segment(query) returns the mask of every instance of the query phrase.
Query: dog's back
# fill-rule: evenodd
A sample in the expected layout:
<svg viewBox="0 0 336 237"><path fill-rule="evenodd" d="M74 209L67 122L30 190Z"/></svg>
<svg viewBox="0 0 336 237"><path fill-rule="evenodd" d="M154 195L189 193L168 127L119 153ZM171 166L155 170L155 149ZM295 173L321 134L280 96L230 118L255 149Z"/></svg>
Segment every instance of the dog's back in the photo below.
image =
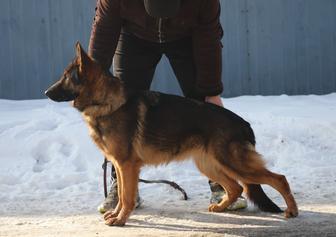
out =
<svg viewBox="0 0 336 237"><path fill-rule="evenodd" d="M178 159L182 159L193 150L223 154L219 162L227 164L231 163L229 156L225 156L225 152L232 143L248 144L255 145L255 139L254 134L248 122L232 112L218 106L176 96L156 92L144 91L131 91L127 96L127 101L110 119L111 126L117 129L125 128L128 131L113 131L116 133L129 134L128 141L133 141L132 145L136 146L138 151L142 150L149 147L155 149L156 156L141 155L142 159L148 164L165 162ZM112 125L119 124L122 119L124 126L117 127ZM162 154L160 157L158 153ZM162 160L164 156L166 159Z"/></svg>

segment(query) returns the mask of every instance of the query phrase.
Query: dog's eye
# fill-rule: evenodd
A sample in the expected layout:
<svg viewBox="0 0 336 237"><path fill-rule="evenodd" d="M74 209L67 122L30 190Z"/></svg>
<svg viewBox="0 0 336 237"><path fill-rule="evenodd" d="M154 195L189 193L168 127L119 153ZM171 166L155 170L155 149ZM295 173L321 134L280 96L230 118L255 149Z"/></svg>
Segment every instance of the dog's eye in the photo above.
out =
<svg viewBox="0 0 336 237"><path fill-rule="evenodd" d="M73 70L72 69L70 77L72 82L77 85L81 83L80 78L79 80L78 70L77 68Z"/></svg>

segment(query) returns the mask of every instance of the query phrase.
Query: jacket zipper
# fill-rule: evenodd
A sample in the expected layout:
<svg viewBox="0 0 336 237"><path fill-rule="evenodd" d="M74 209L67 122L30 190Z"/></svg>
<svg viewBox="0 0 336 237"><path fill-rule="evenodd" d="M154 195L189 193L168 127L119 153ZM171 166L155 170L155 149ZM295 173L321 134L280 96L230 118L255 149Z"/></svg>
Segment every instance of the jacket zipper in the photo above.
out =
<svg viewBox="0 0 336 237"><path fill-rule="evenodd" d="M164 41L162 32L163 20L162 18L159 18L158 25L158 35L159 43L163 43Z"/></svg>

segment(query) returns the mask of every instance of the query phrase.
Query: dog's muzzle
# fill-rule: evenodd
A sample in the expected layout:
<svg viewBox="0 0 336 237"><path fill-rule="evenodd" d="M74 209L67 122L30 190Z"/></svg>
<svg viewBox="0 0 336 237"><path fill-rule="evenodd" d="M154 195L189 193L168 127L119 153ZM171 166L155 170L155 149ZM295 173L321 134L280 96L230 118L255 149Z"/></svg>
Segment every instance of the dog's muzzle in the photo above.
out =
<svg viewBox="0 0 336 237"><path fill-rule="evenodd" d="M77 98L78 94L72 91L68 90L62 88L61 83L62 82L57 82L45 91L45 95L52 100L57 102L61 102L72 101Z"/></svg>

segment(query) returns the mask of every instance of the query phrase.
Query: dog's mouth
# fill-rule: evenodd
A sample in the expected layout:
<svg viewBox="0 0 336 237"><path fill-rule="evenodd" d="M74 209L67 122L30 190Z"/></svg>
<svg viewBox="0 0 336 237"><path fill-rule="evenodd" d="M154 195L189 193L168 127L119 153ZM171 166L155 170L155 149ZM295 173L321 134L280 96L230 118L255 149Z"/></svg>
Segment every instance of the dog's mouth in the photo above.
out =
<svg viewBox="0 0 336 237"><path fill-rule="evenodd" d="M76 99L79 96L78 93L77 93L73 91L63 89L57 86L57 84L55 84L55 85L51 87L46 91L45 90L45 95L52 100L56 102L63 102L72 101Z"/></svg>
<svg viewBox="0 0 336 237"><path fill-rule="evenodd" d="M53 96L47 95L47 93L45 94L52 100L56 102L66 102L73 101L79 96L76 94L64 94L57 96Z"/></svg>

